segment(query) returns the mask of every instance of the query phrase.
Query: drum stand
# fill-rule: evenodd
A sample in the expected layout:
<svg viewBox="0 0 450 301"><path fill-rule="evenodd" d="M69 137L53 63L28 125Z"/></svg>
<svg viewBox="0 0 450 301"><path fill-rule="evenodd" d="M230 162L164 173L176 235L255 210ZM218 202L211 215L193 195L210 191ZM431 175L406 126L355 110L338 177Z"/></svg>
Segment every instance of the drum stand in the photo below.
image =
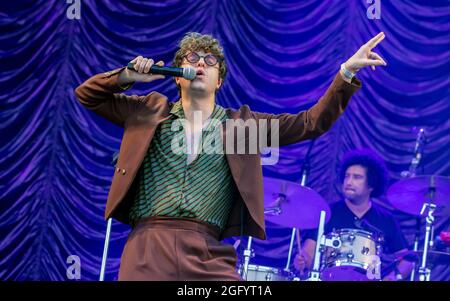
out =
<svg viewBox="0 0 450 301"><path fill-rule="evenodd" d="M417 252L418 250L419 239L421 227L421 222L420 218L417 218L416 223L417 228L416 230L414 242L413 249L414 252ZM414 281L415 277L415 273L417 264L416 262L413 262L413 268L410 275L410 281Z"/></svg>
<svg viewBox="0 0 450 301"><path fill-rule="evenodd" d="M426 209L429 209L426 218L426 227L424 244L424 248L422 258L421 265L418 272L420 281L430 281L430 277L431 271L426 265L427 261L428 249L432 242L430 238L433 234L433 225L435 218L433 214L436 209L436 205L432 203L434 198L435 193L435 189L434 176L431 176L430 180L429 195L430 199L428 203L424 203L421 210L421 215L423 216Z"/></svg>
<svg viewBox="0 0 450 301"><path fill-rule="evenodd" d="M306 187L307 178L309 174L310 170L310 154L311 152L316 139L313 139L310 143L308 147L304 162L301 169L301 186ZM295 236L296 236L296 232L300 233L300 229L293 228L292 230L290 243L287 261L286 264L284 271L289 272L290 272L290 265L292 254ZM300 245L300 241L298 242ZM298 246L299 248L302 246ZM300 253L300 249L298 250Z"/></svg>
<svg viewBox="0 0 450 301"><path fill-rule="evenodd" d="M107 224L107 226L105 238L104 247L102 259L101 269L99 279L99 281L104 281L104 277L106 264L107 257L109 244L111 230L112 218L109 218Z"/></svg>
<svg viewBox="0 0 450 301"><path fill-rule="evenodd" d="M110 238L112 223L112 219L110 216L107 221L107 227L105 237L104 247L102 259L101 268L99 277L99 281L104 281L105 270L108 251ZM116 166L119 155L118 151L113 154L113 157L111 163L114 167Z"/></svg>
<svg viewBox="0 0 450 301"><path fill-rule="evenodd" d="M252 241L252 237L250 235L248 240L247 247L244 251L244 263L242 268L241 269L240 274L243 279L246 280L248 271L248 267L250 259L250 258L254 256L253 251L251 248Z"/></svg>
<svg viewBox="0 0 450 301"><path fill-rule="evenodd" d="M290 272L290 265L292 254L295 236L297 231L300 233L300 229L293 228L292 230L290 243L286 265L284 271L286 272ZM309 154L314 141L315 140L313 140L306 156L306 160L303 166L302 167L302 171L301 186L305 187L306 186L306 182L307 176L309 172Z"/></svg>
<svg viewBox="0 0 450 301"><path fill-rule="evenodd" d="M320 214L320 218L318 231L316 247L315 249L314 264L309 276L309 278L305 281L321 281L320 276L320 270L321 256L325 249L325 247L340 248L342 243L339 237L326 238L324 234L324 228L326 217L326 212L322 210Z"/></svg>

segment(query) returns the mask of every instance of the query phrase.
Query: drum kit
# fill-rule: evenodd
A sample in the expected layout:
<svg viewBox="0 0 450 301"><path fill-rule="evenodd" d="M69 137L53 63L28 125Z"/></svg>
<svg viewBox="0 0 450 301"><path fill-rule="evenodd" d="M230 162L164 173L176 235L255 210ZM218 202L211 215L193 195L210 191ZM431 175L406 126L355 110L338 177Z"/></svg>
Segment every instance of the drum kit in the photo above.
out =
<svg viewBox="0 0 450 301"><path fill-rule="evenodd" d="M251 281L291 281L300 280L290 268L295 236L299 245L299 234L301 230L318 228L317 242L314 263L308 278L302 280L343 281L361 281L380 280L380 259L382 255L383 237L378 237L373 233L359 229L339 229L329 233L324 233L324 224L330 217L330 209L326 201L314 190L296 183L270 178L264 178L265 210L266 220L280 226L293 229L289 249L287 262L284 269L266 266L250 264L250 260L254 254L251 248L252 240L250 236L245 250L243 263L239 267L239 271L243 279ZM423 216L426 224L424 245L422 250L418 250L417 240L414 249L410 253L421 259L418 270L419 280L430 280L430 269L428 263L445 263L450 264L450 253L429 250L434 240L433 227L436 216L449 216L448 212L450 208L450 178L439 176L418 176L401 180L392 185L388 190L387 197L392 206L405 213L419 217ZM412 274L411 280L415 279Z"/></svg>
<svg viewBox="0 0 450 301"><path fill-rule="evenodd" d="M269 178L264 179L265 214L266 220L283 227L292 228L292 232L286 265L284 269L254 265L250 264L250 258L254 255L251 248L252 240L250 236L244 254L243 264L239 265L239 272L243 279L265 281L300 280L290 269L291 258L295 237L300 251L300 230L318 228L315 251L314 264L306 280L313 281L325 280L336 281L380 280L382 250L384 241L382 237L370 232L359 229L342 229L334 230L330 233L324 233L324 227L330 216L330 209L325 200L316 192L310 188L306 187L306 181L309 171L309 158L315 140L311 140L301 171L302 177L300 184ZM387 198L389 202L395 209L416 217L419 226L416 232L413 250L406 253L420 259L420 266L416 268L417 262L414 263L414 268L409 279L414 282L417 271L419 281L429 281L431 273L430 264L450 264L450 232L441 232L439 236L442 242L447 246L445 250L433 250L435 238L434 231L435 219L442 217L448 218L450 214L450 178L436 175L416 175L416 171L422 159L424 146L426 142L425 130L421 127L417 133L416 141L409 170L401 173L402 179L392 185L387 192ZM423 248L419 251L419 239L422 220L425 221Z"/></svg>
<svg viewBox="0 0 450 301"><path fill-rule="evenodd" d="M252 241L250 236L244 255L244 261L239 270L243 279L253 281L291 281L300 280L290 268L292 253L296 236L297 244L300 245L300 230L319 228L318 234L315 261L309 280L360 280L365 277L367 270L371 267L373 255L380 255L382 242L371 233L357 229L341 229L328 234L323 233L325 223L331 217L329 205L317 192L300 184L265 177L264 182L265 208L266 220L276 225L293 229L290 242L287 262L284 269L250 264L249 261L253 254L251 247Z"/></svg>

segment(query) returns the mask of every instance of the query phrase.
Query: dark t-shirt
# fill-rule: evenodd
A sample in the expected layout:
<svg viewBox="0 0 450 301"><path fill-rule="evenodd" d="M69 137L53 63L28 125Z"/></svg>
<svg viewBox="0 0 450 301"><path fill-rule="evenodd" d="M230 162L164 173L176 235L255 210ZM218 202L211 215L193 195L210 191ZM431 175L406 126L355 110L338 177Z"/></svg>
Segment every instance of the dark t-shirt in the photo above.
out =
<svg viewBox="0 0 450 301"><path fill-rule="evenodd" d="M364 230L370 232L376 236L382 235L384 238L384 242L382 246L383 254L391 254L407 248L407 243L398 223L397 223L392 214L380 206L372 202L372 206L365 214L362 218L358 218L348 207L344 201L340 201L330 205L331 213L331 218L325 226L324 233L327 234L334 230L347 228ZM317 229L313 230L307 230L302 233L304 239L311 239L315 241L317 240Z"/></svg>

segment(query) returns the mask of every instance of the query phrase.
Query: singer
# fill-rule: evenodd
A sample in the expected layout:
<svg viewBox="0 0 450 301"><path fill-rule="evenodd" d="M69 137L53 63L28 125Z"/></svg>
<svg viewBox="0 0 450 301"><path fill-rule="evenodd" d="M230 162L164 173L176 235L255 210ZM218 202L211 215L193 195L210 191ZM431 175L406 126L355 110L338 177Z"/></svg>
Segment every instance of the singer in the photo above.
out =
<svg viewBox="0 0 450 301"><path fill-rule="evenodd" d="M311 109L294 114L270 114L255 112L245 105L238 110L224 108L216 104L216 92L223 86L227 73L227 64L219 41L209 35L188 32L181 41L173 62L174 67L193 67L196 71L196 76L192 81L178 76L173 79L179 90L180 97L176 102L169 101L162 93L154 92L141 96L123 94L136 82L150 82L164 78L164 75L148 73L154 63L153 59L140 56L132 60L134 71L125 67L93 76L76 88L75 94L82 105L124 129L120 152L106 206L105 218L112 217L131 226L132 230L123 251L119 273L119 280L242 280L236 270L236 252L234 247L219 242L226 237L248 235L265 240L264 206L261 162L259 154L235 153L210 154L202 151L197 142L214 126L214 120L222 122L229 120L253 120L257 122L277 120L280 127L272 131L277 131L280 145L286 145L319 136L329 129L345 109L352 95L361 87L361 83L354 75L363 67L385 66L386 62L372 49L384 39L384 33L380 33L365 44L336 71L336 75L326 92ZM189 151L181 154L173 152L172 143L181 132L173 130L175 122L184 120L185 125L181 133ZM160 60L156 65L165 66Z"/></svg>
<svg viewBox="0 0 450 301"><path fill-rule="evenodd" d="M385 191L388 181L388 173L384 161L373 151L366 149L359 149L346 154L340 168L339 177L342 189L343 200L330 205L331 217L325 228L324 233L329 233L336 229L360 229L371 233L372 237L379 238L383 249L383 253L393 254L393 262L387 262L382 260L379 278L388 281L404 280L411 272L413 268L412 262L417 258L408 253L406 240L398 224L391 213L372 201L372 198L380 197ZM317 230L305 231L303 237L305 241L296 259L295 266L304 275L306 269L311 268L314 258L317 235ZM356 280L368 279L366 274L361 274L362 278ZM337 279L349 281L357 279L351 278ZM343 275L343 277L354 277L354 275Z"/></svg>

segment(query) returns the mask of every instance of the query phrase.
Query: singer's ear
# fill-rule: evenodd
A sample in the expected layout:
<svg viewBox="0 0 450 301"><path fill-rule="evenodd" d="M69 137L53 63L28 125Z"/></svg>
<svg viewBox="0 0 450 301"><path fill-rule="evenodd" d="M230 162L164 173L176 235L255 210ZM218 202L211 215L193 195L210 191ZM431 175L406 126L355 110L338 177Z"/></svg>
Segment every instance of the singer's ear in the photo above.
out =
<svg viewBox="0 0 450 301"><path fill-rule="evenodd" d="M219 90L222 84L222 78L219 77L218 80L217 87L216 85L216 90Z"/></svg>

